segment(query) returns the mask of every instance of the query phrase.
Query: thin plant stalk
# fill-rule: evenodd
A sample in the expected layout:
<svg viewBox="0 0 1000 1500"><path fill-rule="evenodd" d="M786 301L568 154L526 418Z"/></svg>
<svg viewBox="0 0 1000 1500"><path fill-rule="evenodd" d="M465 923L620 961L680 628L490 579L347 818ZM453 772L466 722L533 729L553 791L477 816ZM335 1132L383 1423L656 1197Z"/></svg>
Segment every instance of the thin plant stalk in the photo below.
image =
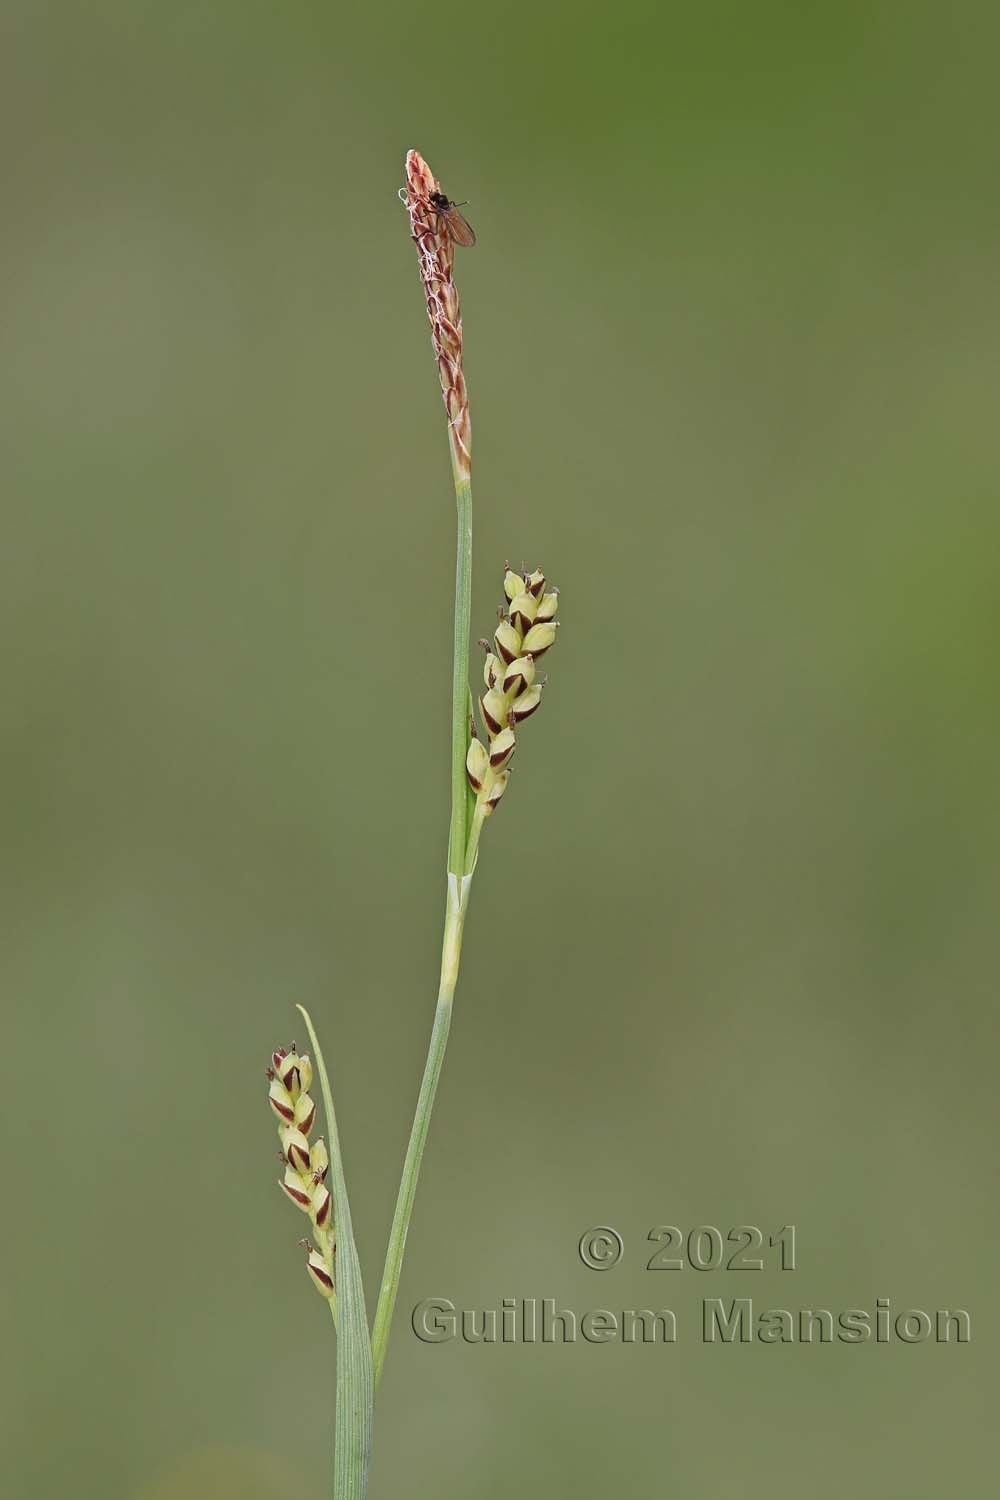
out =
<svg viewBox="0 0 1000 1500"><path fill-rule="evenodd" d="M468 677L471 598L472 534L472 501L470 481L460 475L456 464L457 551L454 620L454 657L452 714L452 798L448 864L447 898L438 996L429 1047L407 1150L389 1239L372 1336L372 1356L376 1389L381 1377L400 1280L402 1264L422 1158L451 1025L452 1005L458 979L462 940L472 875L466 864L467 814L470 800L466 772L466 756L469 740Z"/></svg>

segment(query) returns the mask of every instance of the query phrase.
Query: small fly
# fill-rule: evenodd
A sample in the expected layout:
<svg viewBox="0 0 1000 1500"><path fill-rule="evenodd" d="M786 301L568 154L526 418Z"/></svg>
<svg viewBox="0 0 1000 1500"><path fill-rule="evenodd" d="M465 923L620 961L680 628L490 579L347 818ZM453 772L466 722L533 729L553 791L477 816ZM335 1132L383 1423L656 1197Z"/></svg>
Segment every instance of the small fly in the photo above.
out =
<svg viewBox="0 0 1000 1500"><path fill-rule="evenodd" d="M459 208L465 205L452 202L443 192L430 193L430 202L440 220L444 223L451 238L455 244L465 247L473 247L476 242L476 234L463 215L459 212Z"/></svg>

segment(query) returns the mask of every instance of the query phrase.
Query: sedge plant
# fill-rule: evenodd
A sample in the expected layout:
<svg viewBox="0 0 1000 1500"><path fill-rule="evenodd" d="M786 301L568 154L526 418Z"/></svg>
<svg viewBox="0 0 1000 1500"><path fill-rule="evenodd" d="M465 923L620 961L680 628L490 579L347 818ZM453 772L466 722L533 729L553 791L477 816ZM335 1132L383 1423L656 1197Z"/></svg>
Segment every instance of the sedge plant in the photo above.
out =
<svg viewBox="0 0 1000 1500"><path fill-rule="evenodd" d="M479 642L486 649L476 722L470 679L472 537L471 426L463 363L462 319L454 275L455 244L474 244L474 237L417 151L406 157L406 183L400 194L409 217L446 413L457 521L450 741L451 809L448 840L445 919L438 993L427 1056L403 1167L374 1319L369 1327L329 1078L311 1016L300 1006L313 1054L278 1047L268 1068L270 1105L278 1123L284 1194L310 1221L311 1234L304 1242L308 1275L328 1307L338 1341L333 1488L334 1500L363 1500L367 1493L375 1392L384 1367L417 1183L450 1029L466 917L482 832L507 790L521 724L539 708L544 688L536 664L556 641L558 595L539 570L503 573L503 600L492 639ZM325 1113L326 1139L312 1136L316 1113L313 1056Z"/></svg>

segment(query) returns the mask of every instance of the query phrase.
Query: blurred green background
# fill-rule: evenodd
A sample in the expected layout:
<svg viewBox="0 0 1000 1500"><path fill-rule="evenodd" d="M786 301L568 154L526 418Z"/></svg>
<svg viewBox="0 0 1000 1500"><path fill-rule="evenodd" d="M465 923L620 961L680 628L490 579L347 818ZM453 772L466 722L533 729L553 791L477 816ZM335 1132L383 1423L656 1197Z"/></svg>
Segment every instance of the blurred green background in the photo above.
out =
<svg viewBox="0 0 1000 1500"><path fill-rule="evenodd" d="M476 636L490 629L504 559L541 561L561 588L563 627L544 711L524 731L513 788L484 840L456 1015L377 1416L372 1496L936 1496L994 1494L996 1158L998 374L997 7L984 3L456 5L4 0L0 21L2 422L5 478L3 727L7 1206L3 1245L5 1489L11 1495L265 1500L328 1493L334 1345L295 1244L304 1225L279 1198L263 1071L271 1045L301 1033L293 1002L311 1005L331 1056L367 1287L373 1299L432 1012L443 901L453 514L443 416L399 187L405 148L417 145L478 229L479 247L458 256L475 440ZM780 1306L969 1308L969 1346L704 1347L697 1336L699 1299L742 1295ZM421 1345L406 1317L428 1295L471 1308L548 1295L573 1309L673 1306L682 1328L677 1347ZM798 1225L795 1274L647 1273L652 1225ZM626 1257L603 1276L579 1263L578 1236L596 1223L620 1229Z"/></svg>

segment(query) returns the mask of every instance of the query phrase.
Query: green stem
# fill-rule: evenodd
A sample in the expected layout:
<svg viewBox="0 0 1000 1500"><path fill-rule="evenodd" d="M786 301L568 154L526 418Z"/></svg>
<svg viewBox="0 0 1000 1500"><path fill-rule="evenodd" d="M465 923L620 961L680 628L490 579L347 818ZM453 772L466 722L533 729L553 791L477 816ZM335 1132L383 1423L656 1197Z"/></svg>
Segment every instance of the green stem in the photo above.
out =
<svg viewBox="0 0 1000 1500"><path fill-rule="evenodd" d="M469 887L455 899L455 891L461 892L460 884L449 879L449 895L443 946L440 986L427 1057L406 1154L387 1251L372 1337L372 1352L375 1384L377 1388L385 1360L393 1314L400 1282L402 1264L421 1163L428 1134L431 1116L451 1024L453 998L457 981L463 930Z"/></svg>
<svg viewBox="0 0 1000 1500"><path fill-rule="evenodd" d="M333 1500L365 1500L372 1442L373 1402L373 1381L372 1358L360 1266L353 1230L332 1092L321 1047L308 1011L299 1004L313 1046L324 1104L331 1171L334 1215L337 1232L336 1273L339 1292L339 1314L334 1318L338 1331Z"/></svg>
<svg viewBox="0 0 1000 1500"><path fill-rule="evenodd" d="M456 459L453 446L452 454L457 516L452 713L452 791L448 859L448 891L438 998L426 1062L407 1149L387 1251L372 1337L374 1379L377 1386L385 1359L413 1204L433 1106L449 1034L471 878L466 872L469 804L466 758L469 741L469 643L471 612L472 518L471 483Z"/></svg>

